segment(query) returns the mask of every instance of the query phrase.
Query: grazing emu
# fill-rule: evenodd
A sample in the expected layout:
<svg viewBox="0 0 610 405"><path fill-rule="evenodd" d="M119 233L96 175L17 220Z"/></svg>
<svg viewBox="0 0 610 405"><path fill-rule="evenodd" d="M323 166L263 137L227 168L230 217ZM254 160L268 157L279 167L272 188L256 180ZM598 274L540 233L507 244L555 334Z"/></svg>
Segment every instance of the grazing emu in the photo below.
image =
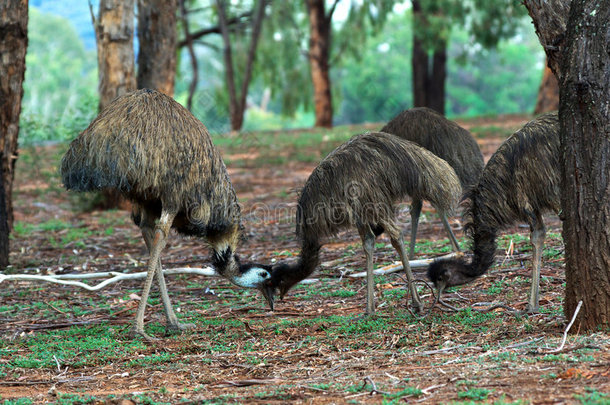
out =
<svg viewBox="0 0 610 405"><path fill-rule="evenodd" d="M355 136L329 154L312 172L300 194L296 218L296 233L302 244L302 249L297 264L279 263L273 267L271 279L266 282L268 290L266 294L269 304L273 309L273 298L277 288L282 298L292 286L309 276L315 269L319 261L319 250L322 244L321 240L349 227L357 227L366 257L367 281L367 297L366 314L374 314L373 251L376 237L385 232L389 235L392 245L400 255L409 283L414 309L421 310L421 304L413 279L401 232L397 225L395 215L396 203L408 196L428 200L442 213L451 211L456 203L460 192L459 181L453 169L444 161L416 144L386 133L369 133Z"/></svg>
<svg viewBox="0 0 610 405"><path fill-rule="evenodd" d="M179 323L171 305L161 267L160 255L172 227L182 234L203 237L213 249L212 261L217 272L238 286L247 287L261 287L264 280L270 277L269 268L259 265L241 263L235 253L240 235L240 207L221 156L214 146L204 125L173 99L159 92L146 89L133 92L117 98L92 121L88 128L72 142L61 163L62 181L68 190L89 191L107 188L117 190L133 203L132 217L140 229L149 252L148 273L144 285L133 332L149 339L144 330L144 314L152 282L156 274L169 329L182 330L192 326Z"/></svg>
<svg viewBox="0 0 610 405"><path fill-rule="evenodd" d="M444 160L454 169L459 179L463 192L476 184L484 166L484 161L477 142L467 130L433 110L425 107L407 109L397 115L382 128L381 132L390 133L418 144ZM412 221L411 222L410 257L414 257L415 242L419 219L422 207L422 199L413 198L410 212ZM441 215L442 222L449 236L450 242L455 251L459 251L459 245L445 215Z"/></svg>
<svg viewBox="0 0 610 405"><path fill-rule="evenodd" d="M542 215L547 212L560 212L559 186L560 182L560 148L558 116L556 112L543 115L528 123L504 142L493 155L482 172L478 185L468 192L466 197L468 204L465 214L467 221L465 228L473 241L473 260L469 263L462 259L454 260L440 260L432 263L428 269L428 275L438 289L439 297L444 288L467 283L484 274L493 263L496 249L496 237L499 230L517 222L528 222L531 232L530 239L533 245L533 258L532 281L529 299L526 311L530 313L538 311L540 270L542 249L545 235L545 229Z"/></svg>

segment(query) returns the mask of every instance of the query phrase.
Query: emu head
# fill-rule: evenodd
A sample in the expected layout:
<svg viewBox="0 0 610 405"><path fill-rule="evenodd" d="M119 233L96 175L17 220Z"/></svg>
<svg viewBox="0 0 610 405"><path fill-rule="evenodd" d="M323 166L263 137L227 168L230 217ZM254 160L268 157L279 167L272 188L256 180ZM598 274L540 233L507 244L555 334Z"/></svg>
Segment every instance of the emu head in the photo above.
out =
<svg viewBox="0 0 610 405"><path fill-rule="evenodd" d="M433 283L437 290L438 297L440 297L444 290L449 287L466 284L474 280L476 276L472 275L472 266L461 260L436 260L429 265L427 272L428 277Z"/></svg>
<svg viewBox="0 0 610 405"><path fill-rule="evenodd" d="M238 255L234 254L232 248L228 247L221 250L214 250L212 258L213 264L217 272L222 276L226 278L234 284L241 287L248 288L257 288L262 290L265 281L271 278L271 266L253 263L241 263Z"/></svg>
<svg viewBox="0 0 610 405"><path fill-rule="evenodd" d="M294 275L301 268L300 263L291 264L282 262L275 264L272 268L271 277L265 281L261 290L271 310L275 309L274 308L275 295L279 292L281 300L284 296L289 291L291 287L298 283L301 279Z"/></svg>

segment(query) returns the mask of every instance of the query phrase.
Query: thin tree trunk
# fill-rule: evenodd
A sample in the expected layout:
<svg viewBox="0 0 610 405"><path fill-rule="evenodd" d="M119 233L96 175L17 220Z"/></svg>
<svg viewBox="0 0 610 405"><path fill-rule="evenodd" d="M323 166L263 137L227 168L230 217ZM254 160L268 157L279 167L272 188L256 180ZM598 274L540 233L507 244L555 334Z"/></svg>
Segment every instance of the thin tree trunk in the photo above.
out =
<svg viewBox="0 0 610 405"><path fill-rule="evenodd" d="M94 24L96 34L98 61L99 91L100 96L99 109L103 110L113 99L136 89L136 85L133 44L134 22L134 6L135 0L100 0L98 20Z"/></svg>
<svg viewBox="0 0 610 405"><path fill-rule="evenodd" d="M535 24L538 36L546 51L550 66L558 78L560 91L559 115L561 127L562 163L561 203L563 216L563 236L565 244L566 272L566 297L564 311L567 318L571 318L579 300L584 302L573 330L596 330L610 327L610 177L608 173L610 161L610 31L607 24L610 19L610 0L574 0L570 3L560 0L550 0L540 3L535 0L525 0L525 4Z"/></svg>
<svg viewBox="0 0 610 405"><path fill-rule="evenodd" d="M559 85L557 79L551 69L547 65L544 70L542 81L539 88L536 105L534 110L534 114L540 114L546 112L559 110Z"/></svg>
<svg viewBox="0 0 610 405"><path fill-rule="evenodd" d="M99 89L99 111L103 110L113 99L136 89L136 82L133 44L134 22L134 10L135 0L100 0L98 18L96 22L92 12L97 45ZM103 190L102 208L114 208L121 207L126 208L126 202L117 191Z"/></svg>
<svg viewBox="0 0 610 405"><path fill-rule="evenodd" d="M329 73L329 56L331 36L331 23L332 13L326 16L325 9L325 0L306 0L309 19L310 36L309 41L309 58L312 81L314 89L315 127L332 127L333 108L332 104L331 85Z"/></svg>
<svg viewBox="0 0 610 405"><path fill-rule="evenodd" d="M236 119L238 112L238 103L235 82L234 66L233 65L231 40L227 22L225 4L225 0L216 0L218 10L219 26L220 27L224 45L223 50L223 54L225 69L225 73L227 88L229 95L229 110L232 130L238 130L236 129L237 124Z"/></svg>
<svg viewBox="0 0 610 405"><path fill-rule="evenodd" d="M252 22L252 28L245 69L241 84L241 91L239 95L237 93L233 62L231 40L229 30L229 24L226 12L226 6L224 0L217 0L218 13L219 17L219 24L224 44L223 55L225 63L225 74L230 104L229 109L230 113L231 127L232 131L238 131L242 128L246 106L247 95L256 54L256 50L260 36L261 28L265 13L266 0L258 0Z"/></svg>
<svg viewBox="0 0 610 405"><path fill-rule="evenodd" d="M3 0L0 4L0 157L0 173L4 187L3 206L0 210L4 213L7 224L6 229L0 229L0 232L4 232L3 238L8 238L8 232L13 228L13 215L12 194L15 164L17 159L18 149L19 118L21 110L21 102L23 94L23 82L25 71L25 61L28 39L27 33L28 19L28 0Z"/></svg>
<svg viewBox="0 0 610 405"><path fill-rule="evenodd" d="M177 39L176 22L177 0L138 0L138 34L139 44L138 63L137 84L138 88L149 88L158 90L170 96L174 96L174 89L176 70L176 53Z"/></svg>
<svg viewBox="0 0 610 405"><path fill-rule="evenodd" d="M189 86L189 91L187 101L187 107L190 112L192 109L192 105L194 94L196 90L198 81L198 64L194 48L193 42L193 38L190 32L188 19L188 15L185 4L185 0L179 0L182 24L185 37L185 42L188 49L190 60L191 60L192 74L191 82Z"/></svg>

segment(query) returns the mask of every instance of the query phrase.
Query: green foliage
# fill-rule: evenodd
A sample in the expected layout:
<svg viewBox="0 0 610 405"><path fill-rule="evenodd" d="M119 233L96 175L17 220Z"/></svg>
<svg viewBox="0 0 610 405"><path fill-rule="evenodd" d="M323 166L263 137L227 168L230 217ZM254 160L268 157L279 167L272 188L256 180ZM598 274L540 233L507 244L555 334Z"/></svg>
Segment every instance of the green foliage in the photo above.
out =
<svg viewBox="0 0 610 405"><path fill-rule="evenodd" d="M610 397L607 393L602 393L594 389L586 388L587 392L582 395L575 395L575 398L580 401L581 404L586 405L610 405Z"/></svg>
<svg viewBox="0 0 610 405"><path fill-rule="evenodd" d="M460 392L458 394L458 398L463 399L470 399L474 400L481 401L485 400L492 391L487 389L481 388L471 388L466 391Z"/></svg>
<svg viewBox="0 0 610 405"><path fill-rule="evenodd" d="M25 145L47 141L67 140L72 138L85 128L97 112L97 80L96 59L94 53L85 51L83 44L68 20L58 16L42 13L31 7L29 18L28 45L22 107L20 143Z"/></svg>

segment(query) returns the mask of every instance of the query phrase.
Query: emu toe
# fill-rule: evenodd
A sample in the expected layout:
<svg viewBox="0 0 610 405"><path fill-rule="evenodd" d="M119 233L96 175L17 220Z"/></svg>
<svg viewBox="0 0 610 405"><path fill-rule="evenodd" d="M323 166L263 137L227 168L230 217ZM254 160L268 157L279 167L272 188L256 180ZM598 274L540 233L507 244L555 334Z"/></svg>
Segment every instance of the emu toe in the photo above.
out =
<svg viewBox="0 0 610 405"><path fill-rule="evenodd" d="M168 323L166 327L166 330L168 334L180 333L184 331L190 330L195 328L196 325L192 323L184 323L177 322L173 323Z"/></svg>
<svg viewBox="0 0 610 405"><path fill-rule="evenodd" d="M151 337L150 335L146 334L144 330L139 328L135 325L130 331L129 335L133 338L135 338L140 337L149 342L154 342L160 340L157 338Z"/></svg>

